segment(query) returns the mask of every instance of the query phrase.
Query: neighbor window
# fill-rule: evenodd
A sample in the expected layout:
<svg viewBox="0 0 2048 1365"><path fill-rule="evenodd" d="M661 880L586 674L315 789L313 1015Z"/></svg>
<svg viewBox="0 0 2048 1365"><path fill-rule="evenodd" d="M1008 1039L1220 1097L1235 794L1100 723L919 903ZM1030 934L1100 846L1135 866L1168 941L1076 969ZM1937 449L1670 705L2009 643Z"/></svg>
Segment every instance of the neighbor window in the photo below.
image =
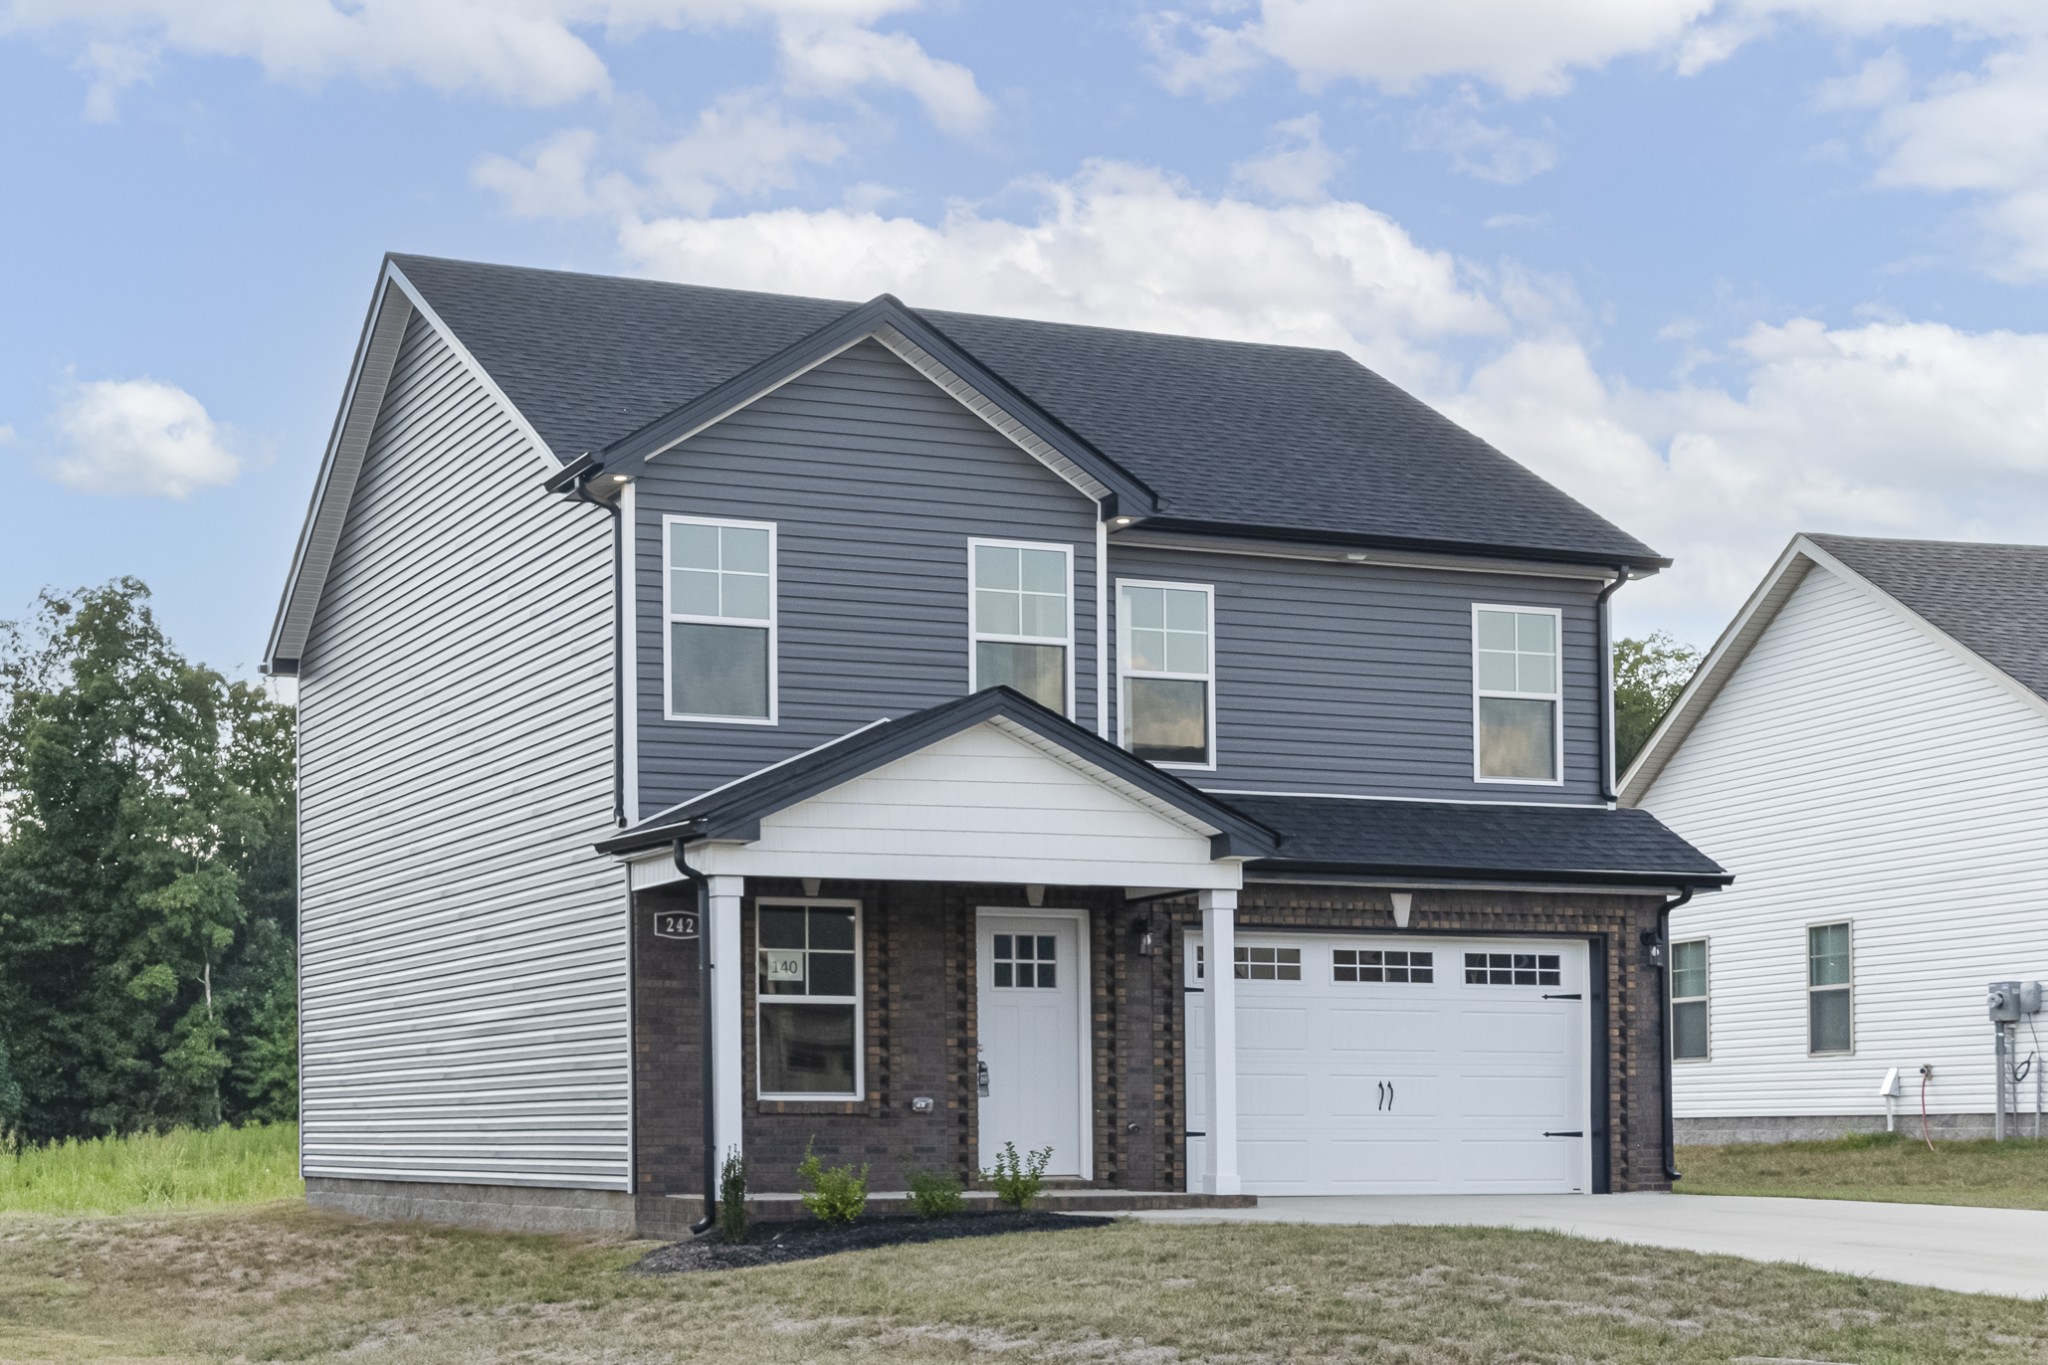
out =
<svg viewBox="0 0 2048 1365"><path fill-rule="evenodd" d="M857 904L845 902L763 902L756 909L758 1095L763 1097L860 1098L860 1019Z"/></svg>
<svg viewBox="0 0 2048 1365"><path fill-rule="evenodd" d="M1674 1060L1706 1060L1709 1055L1708 1015L1709 965L1708 942L1702 939L1676 942L1671 945L1670 970L1671 1044Z"/></svg>
<svg viewBox="0 0 2048 1365"><path fill-rule="evenodd" d="M1476 743L1476 776L1483 781L1558 782L1560 761L1559 676L1560 614L1554 610L1475 606L1473 623Z"/></svg>
<svg viewBox="0 0 2048 1365"><path fill-rule="evenodd" d="M1071 634L1071 552L1066 546L970 541L971 580L972 690L1004 685L1061 714L1067 714Z"/></svg>
<svg viewBox="0 0 2048 1365"><path fill-rule="evenodd" d="M665 588L668 712L671 718L773 722L775 706L775 535L773 525L671 518L665 522L667 566Z"/></svg>
<svg viewBox="0 0 2048 1365"><path fill-rule="evenodd" d="M1852 1052L1852 955L1850 923L1846 922L1808 927L1809 1005L1809 1049L1812 1054Z"/></svg>
<svg viewBox="0 0 2048 1365"><path fill-rule="evenodd" d="M1119 585L1121 711L1124 746L1141 758L1162 763L1207 766L1212 765L1213 663L1212 590L1205 586L1126 582Z"/></svg>

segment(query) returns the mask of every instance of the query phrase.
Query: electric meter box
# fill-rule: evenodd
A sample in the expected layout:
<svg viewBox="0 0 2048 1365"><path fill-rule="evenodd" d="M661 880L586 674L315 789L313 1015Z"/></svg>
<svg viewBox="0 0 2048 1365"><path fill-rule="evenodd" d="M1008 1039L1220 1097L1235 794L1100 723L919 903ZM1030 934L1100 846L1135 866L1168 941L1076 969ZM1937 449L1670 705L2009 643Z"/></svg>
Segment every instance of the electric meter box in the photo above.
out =
<svg viewBox="0 0 2048 1365"><path fill-rule="evenodd" d="M1987 1011L1990 1022L2000 1024L2016 1022L2022 1017L2022 983L2017 981L1991 982L1987 989Z"/></svg>

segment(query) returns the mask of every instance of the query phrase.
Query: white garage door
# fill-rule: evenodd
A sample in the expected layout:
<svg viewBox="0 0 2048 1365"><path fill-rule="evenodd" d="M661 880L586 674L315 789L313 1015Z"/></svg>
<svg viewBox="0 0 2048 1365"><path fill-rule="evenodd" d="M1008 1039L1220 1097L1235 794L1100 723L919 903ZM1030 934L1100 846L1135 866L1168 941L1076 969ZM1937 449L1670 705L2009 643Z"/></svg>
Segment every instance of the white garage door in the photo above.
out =
<svg viewBox="0 0 2048 1365"><path fill-rule="evenodd" d="M1583 941L1239 934L1237 980L1240 1169L1245 1192L1268 1195L1462 1192L1576 1192L1590 1190L1587 948ZM1189 1130L1205 1128L1204 1003L1196 936L1187 954ZM1190 1171L1200 1173L1205 1139L1190 1136Z"/></svg>

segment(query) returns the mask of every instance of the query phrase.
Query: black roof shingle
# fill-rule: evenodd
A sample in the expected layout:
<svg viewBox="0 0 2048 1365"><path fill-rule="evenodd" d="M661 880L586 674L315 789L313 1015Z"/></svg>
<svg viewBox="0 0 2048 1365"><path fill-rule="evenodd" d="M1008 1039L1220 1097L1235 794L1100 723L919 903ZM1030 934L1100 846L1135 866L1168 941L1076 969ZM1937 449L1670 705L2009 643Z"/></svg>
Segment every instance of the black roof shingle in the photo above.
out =
<svg viewBox="0 0 2048 1365"><path fill-rule="evenodd" d="M919 309L916 314L1162 499L1158 525L1492 552L1654 568L1667 560L1419 400L1337 351L1224 341ZM604 448L846 314L857 305L808 298L398 255L393 260L557 454L565 458Z"/></svg>

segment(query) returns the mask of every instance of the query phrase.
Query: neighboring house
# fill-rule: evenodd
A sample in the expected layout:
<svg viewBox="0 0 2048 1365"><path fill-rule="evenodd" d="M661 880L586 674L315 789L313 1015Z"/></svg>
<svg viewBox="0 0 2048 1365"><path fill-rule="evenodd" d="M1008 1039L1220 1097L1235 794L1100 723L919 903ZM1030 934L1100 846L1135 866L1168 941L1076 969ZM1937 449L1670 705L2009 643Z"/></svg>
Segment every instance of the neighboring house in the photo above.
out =
<svg viewBox="0 0 2048 1365"><path fill-rule="evenodd" d="M1613 808L1605 608L1611 591L1664 559L1342 354L702 288L393 256L386 261L268 652L268 669L300 680L303 1169L315 1204L480 1221L670 1231L696 1217L708 1152L744 1151L755 1191L790 1191L801 1152L871 1164L876 1189L900 1189L918 1168L969 1177L1006 1144L1051 1149L1050 1176L1117 1192L1631 1190L1665 1185L1657 932L1666 899L1729 878L1643 812ZM704 937L683 933L703 877Z"/></svg>
<svg viewBox="0 0 2048 1365"><path fill-rule="evenodd" d="M1935 1135L1988 1133L1997 1077L1984 990L1991 981L2048 975L2048 547L1869 539L1817 534L1796 537L1723 635L1623 781L1622 796L1741 869L1740 885L1672 914L1676 1121L1683 1141L1777 1140L1883 1128L1882 1084L1889 1068L1900 1068L1899 1126L1920 1131L1921 1066L1933 1066L1924 1097ZM2033 1081L2022 1086L2023 1109L2034 1109ZM2039 1045L2021 1026L2021 1057Z"/></svg>

